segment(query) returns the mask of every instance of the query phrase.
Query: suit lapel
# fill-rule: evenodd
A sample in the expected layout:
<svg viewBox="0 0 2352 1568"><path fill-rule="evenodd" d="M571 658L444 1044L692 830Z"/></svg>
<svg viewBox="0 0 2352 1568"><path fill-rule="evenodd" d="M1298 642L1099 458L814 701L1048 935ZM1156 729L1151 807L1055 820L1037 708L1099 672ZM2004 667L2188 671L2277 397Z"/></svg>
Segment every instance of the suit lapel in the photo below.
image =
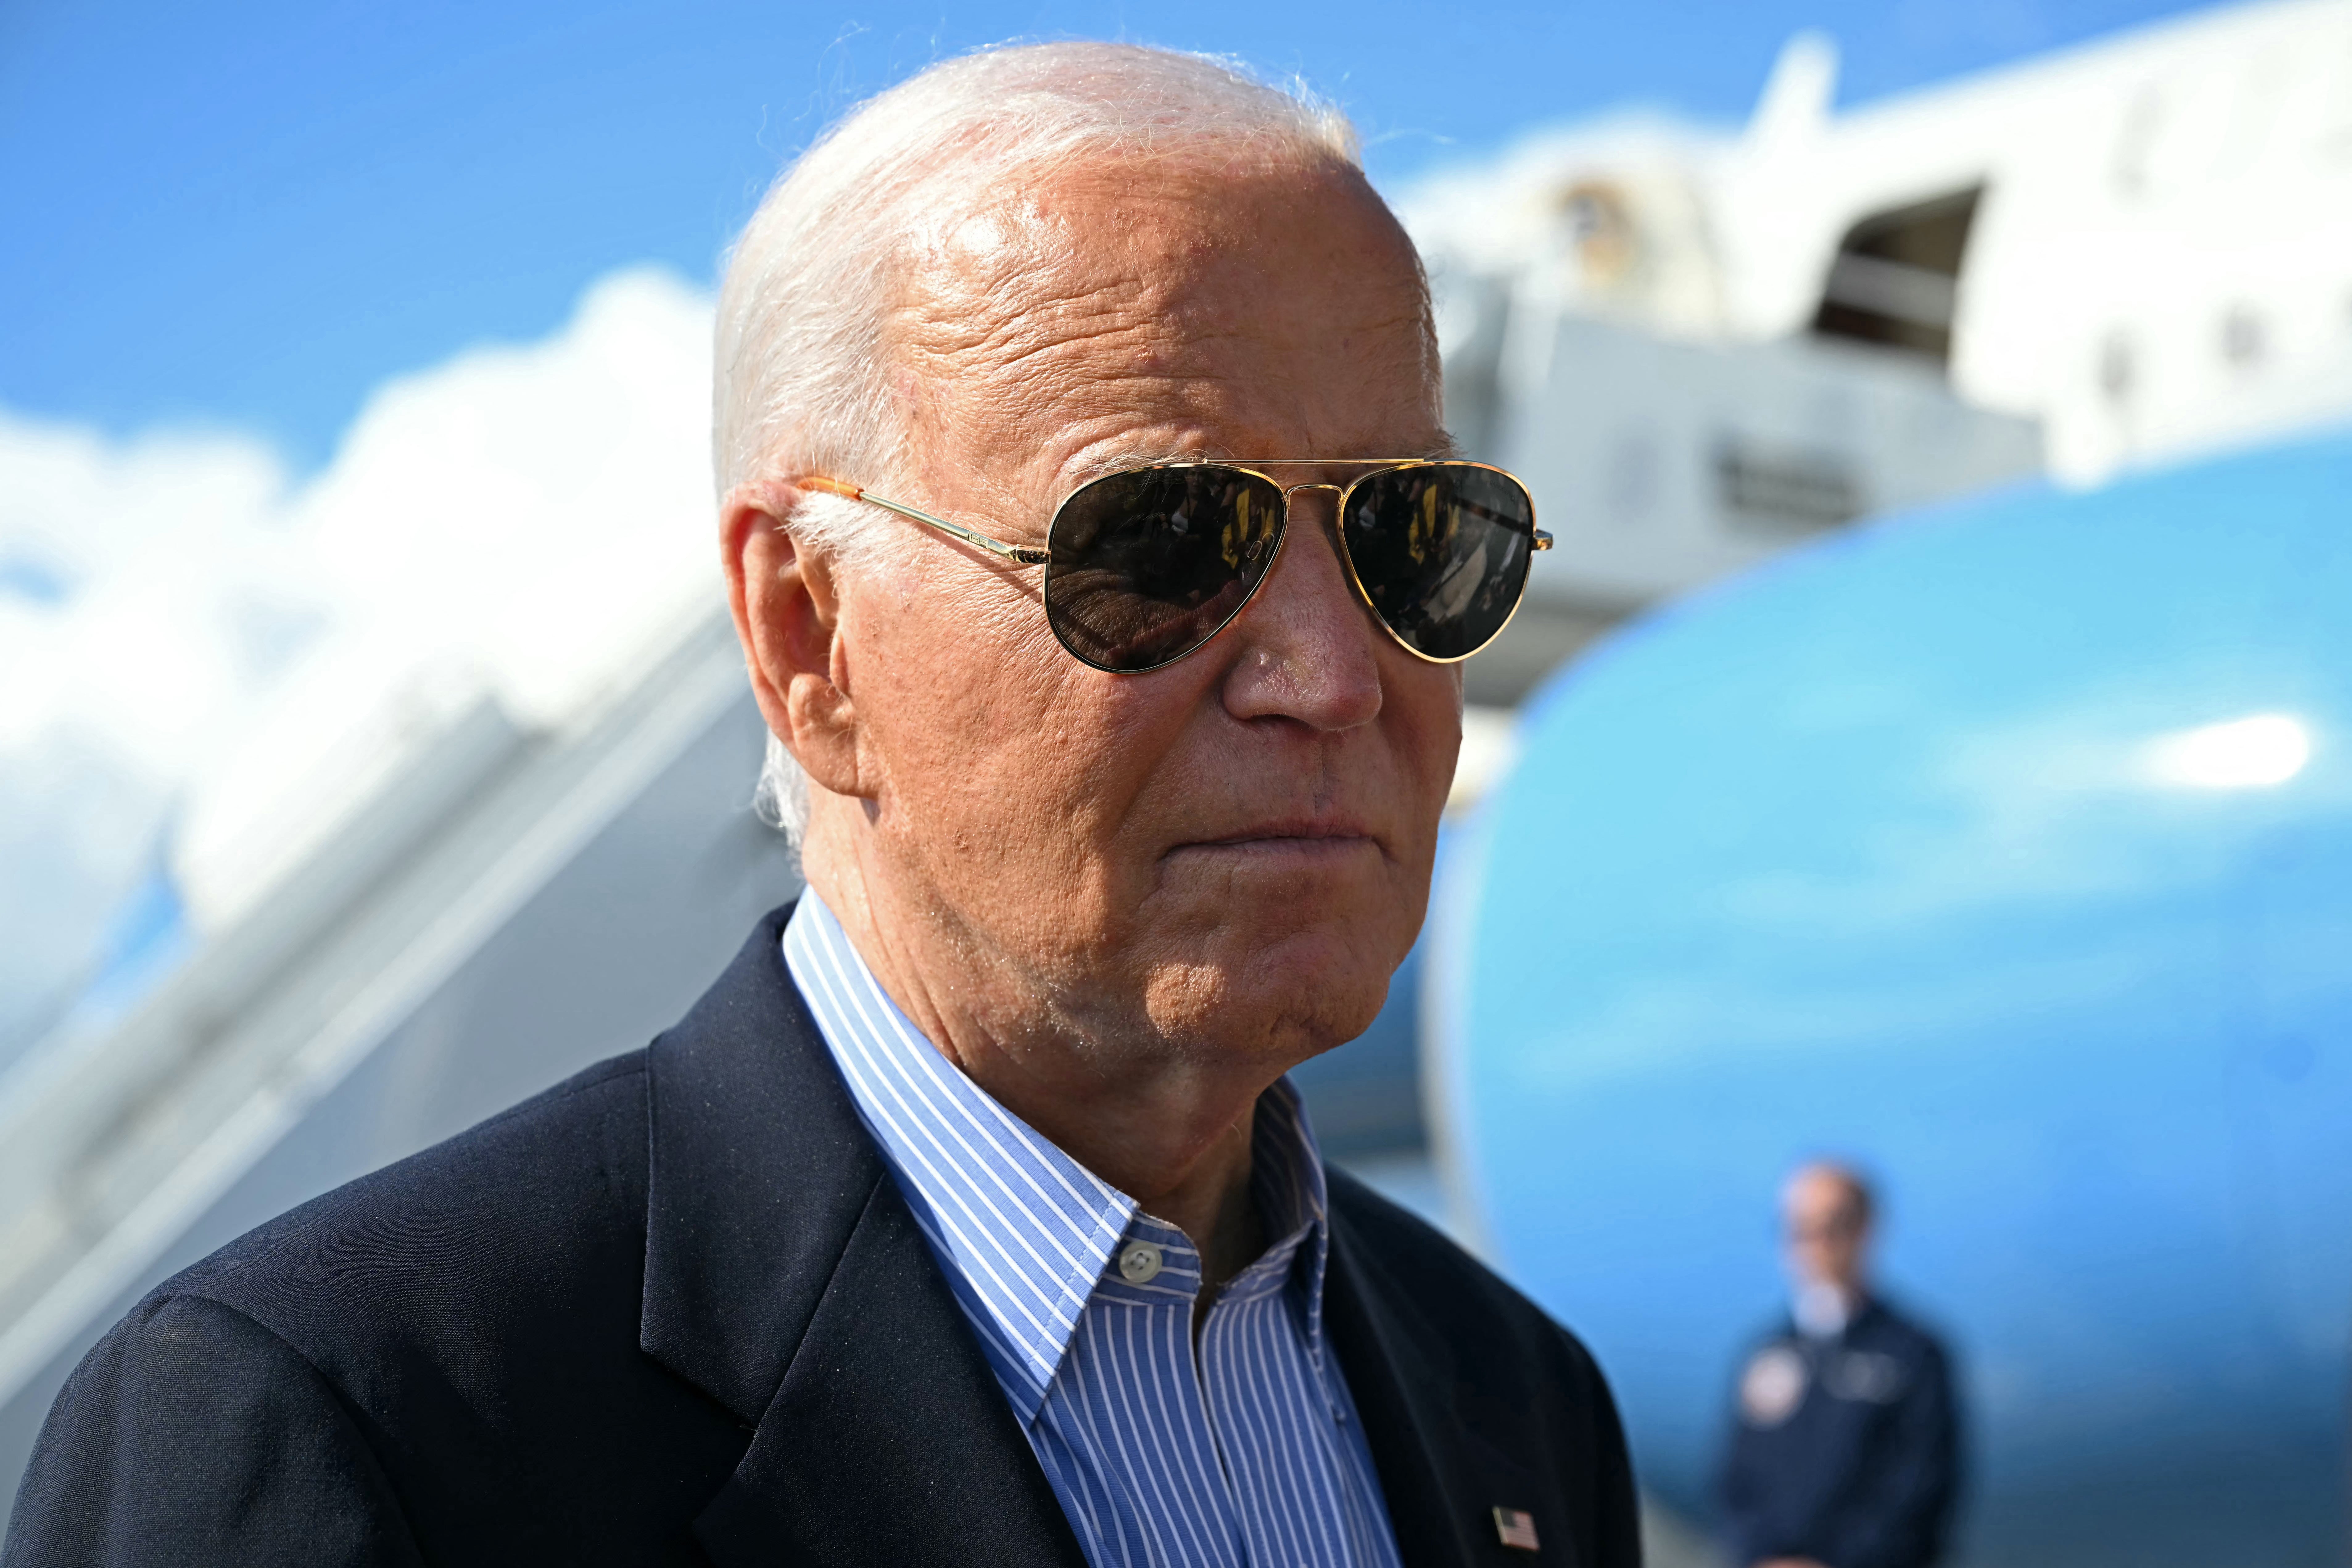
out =
<svg viewBox="0 0 2352 1568"><path fill-rule="evenodd" d="M1335 1203L1325 1303L1326 1329L1361 1418L1404 1568L1457 1568L1512 1562L1574 1563L1573 1548L1563 1539L1538 1561L1502 1548L1490 1510L1538 1496L1525 1466L1480 1436L1479 1428L1512 1424L1461 1379L1438 1329L1414 1316L1408 1294L1390 1279L1381 1259L1358 1237Z"/></svg>
<svg viewBox="0 0 2352 1568"><path fill-rule="evenodd" d="M1060 1564L1086 1568L1078 1544L992 1375L989 1372L894 1182L878 1184L743 1462L696 1524L702 1545L719 1564Z"/></svg>
<svg viewBox="0 0 2352 1568"><path fill-rule="evenodd" d="M771 1400L848 1237L885 1172L783 968L777 944L785 911L766 918L717 984L649 1051L649 1181L640 1348L750 1424Z"/></svg>
<svg viewBox="0 0 2352 1568"><path fill-rule="evenodd" d="M753 1429L745 1458L695 1525L703 1547L718 1563L1085 1563L1074 1536L783 966L778 946L785 910L767 917L718 984L650 1051L651 1160L641 1348Z"/></svg>

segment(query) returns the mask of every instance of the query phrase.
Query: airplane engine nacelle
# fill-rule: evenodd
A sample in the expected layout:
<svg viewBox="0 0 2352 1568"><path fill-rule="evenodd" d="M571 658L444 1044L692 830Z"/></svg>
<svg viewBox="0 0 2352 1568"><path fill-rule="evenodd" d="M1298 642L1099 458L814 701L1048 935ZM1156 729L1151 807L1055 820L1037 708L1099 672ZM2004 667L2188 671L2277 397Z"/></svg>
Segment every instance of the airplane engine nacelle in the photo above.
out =
<svg viewBox="0 0 2352 1568"><path fill-rule="evenodd" d="M2352 1339L2352 438L2334 438L2138 478L2091 493L2020 489L1843 534L1647 618L1565 672L1526 710L1520 760L1461 838L1434 905L1429 993L1437 1122L1471 1216L1502 1268L1591 1343L1620 1394L1643 1483L1701 1519L1739 1355L1781 1308L1773 1203L1787 1168L1814 1152L1854 1157L1884 1181L1882 1279L1956 1348L1971 1439L1960 1544L1968 1561L2077 1568L2337 1563L2344 1553L2347 1341Z"/></svg>

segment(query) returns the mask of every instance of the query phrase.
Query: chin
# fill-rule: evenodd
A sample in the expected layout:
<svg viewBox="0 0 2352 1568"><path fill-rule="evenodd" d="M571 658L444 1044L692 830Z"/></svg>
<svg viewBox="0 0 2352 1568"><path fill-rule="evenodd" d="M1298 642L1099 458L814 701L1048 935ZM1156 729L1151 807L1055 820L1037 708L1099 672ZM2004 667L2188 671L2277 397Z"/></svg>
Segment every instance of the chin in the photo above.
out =
<svg viewBox="0 0 2352 1568"><path fill-rule="evenodd" d="M1280 1055L1297 1062L1351 1040L1369 1027L1386 999L1391 980L1412 940L1383 922L1333 921L1301 927L1294 910L1286 919L1222 921L1190 954L1175 955L1154 984L1151 1009L1163 1029L1251 1055Z"/></svg>
<svg viewBox="0 0 2352 1568"><path fill-rule="evenodd" d="M1284 1069L1353 1041L1372 1025L1388 995L1387 979L1383 976L1377 984L1281 989L1264 997L1257 1037L1284 1058Z"/></svg>

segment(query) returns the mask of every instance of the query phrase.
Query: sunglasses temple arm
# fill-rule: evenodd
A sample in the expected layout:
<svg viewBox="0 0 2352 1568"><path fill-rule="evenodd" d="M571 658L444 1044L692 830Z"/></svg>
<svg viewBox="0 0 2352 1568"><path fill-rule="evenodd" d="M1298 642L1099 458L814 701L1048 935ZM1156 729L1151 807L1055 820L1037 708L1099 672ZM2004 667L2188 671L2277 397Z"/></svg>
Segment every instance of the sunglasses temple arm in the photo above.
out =
<svg viewBox="0 0 2352 1568"><path fill-rule="evenodd" d="M992 538L950 521L871 493L856 486L815 475L805 475L793 481L797 487L868 502L894 512L1007 560L1023 564L1045 564L1051 559L1048 550L1013 545Z"/></svg>

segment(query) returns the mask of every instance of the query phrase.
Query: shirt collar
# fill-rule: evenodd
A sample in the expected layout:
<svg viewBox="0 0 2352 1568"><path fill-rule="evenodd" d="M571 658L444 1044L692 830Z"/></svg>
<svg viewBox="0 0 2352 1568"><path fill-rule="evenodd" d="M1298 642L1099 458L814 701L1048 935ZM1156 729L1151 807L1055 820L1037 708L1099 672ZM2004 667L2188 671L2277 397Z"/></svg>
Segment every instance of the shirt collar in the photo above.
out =
<svg viewBox="0 0 2352 1568"><path fill-rule="evenodd" d="M1125 1297L1192 1295L1200 1279L1199 1258L1181 1230L1139 1211L1134 1200L1095 1175L973 1083L923 1036L883 991L830 910L813 889L804 891L784 930L782 952L866 1125L882 1150L998 1378L1024 1424L1034 1418L1067 1351L1087 1301L1099 1292ZM1262 1095L1254 1125L1253 1189L1274 1245L1225 1288L1228 1298L1294 1289L1310 1353L1321 1362L1321 1297L1328 1248L1324 1172L1305 1111L1286 1078ZM1160 1279L1131 1285L1116 1262L1129 1239L1152 1242L1166 1258Z"/></svg>
<svg viewBox="0 0 2352 1568"><path fill-rule="evenodd" d="M1791 1319L1800 1334L1811 1339L1827 1340L1838 1338L1849 1328L1858 1311L1858 1298L1839 1286L1822 1281L1801 1282L1791 1295Z"/></svg>

